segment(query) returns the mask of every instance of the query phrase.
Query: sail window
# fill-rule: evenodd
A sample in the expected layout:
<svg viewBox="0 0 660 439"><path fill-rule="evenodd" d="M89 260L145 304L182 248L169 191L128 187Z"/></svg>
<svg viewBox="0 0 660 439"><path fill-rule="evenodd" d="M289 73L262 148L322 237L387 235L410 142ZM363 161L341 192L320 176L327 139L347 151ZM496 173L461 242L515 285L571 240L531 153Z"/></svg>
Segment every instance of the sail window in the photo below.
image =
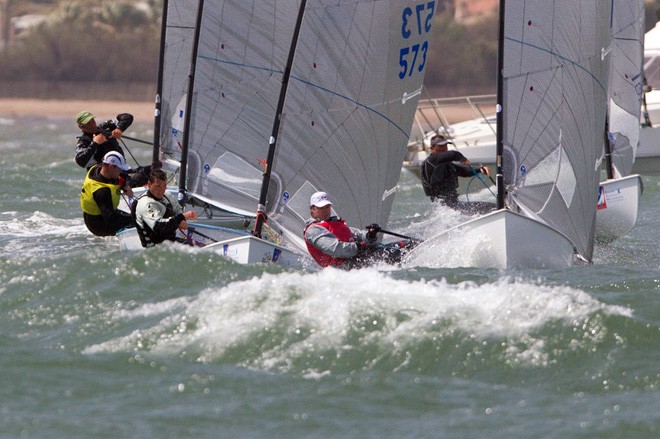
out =
<svg viewBox="0 0 660 439"><path fill-rule="evenodd" d="M310 209L309 204L311 195L318 191L309 181L305 181L302 185L288 200L286 206L304 221L310 216Z"/></svg>
<svg viewBox="0 0 660 439"><path fill-rule="evenodd" d="M220 185L228 187L257 199L260 195L262 180L262 174L261 170L251 165L240 157L232 153L224 152L217 160L208 173L208 179Z"/></svg>
<svg viewBox="0 0 660 439"><path fill-rule="evenodd" d="M552 184L554 183L567 206L570 206L576 189L577 179L573 168L564 149L560 146L552 153L545 158L535 167L529 170L525 178L525 186Z"/></svg>

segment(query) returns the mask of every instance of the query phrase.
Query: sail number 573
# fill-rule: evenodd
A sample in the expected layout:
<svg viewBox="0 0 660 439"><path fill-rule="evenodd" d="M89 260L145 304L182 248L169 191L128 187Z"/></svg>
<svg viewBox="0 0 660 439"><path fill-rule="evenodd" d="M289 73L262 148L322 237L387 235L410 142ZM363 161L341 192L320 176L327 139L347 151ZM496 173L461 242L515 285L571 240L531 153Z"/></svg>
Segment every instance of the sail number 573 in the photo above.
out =
<svg viewBox="0 0 660 439"><path fill-rule="evenodd" d="M404 39L408 39L414 35L424 35L429 33L431 29L431 24L435 9L435 1L430 1L426 3L420 3L413 8L409 7L404 8L401 15L402 19L401 33ZM401 68L399 75L401 79L412 75L415 70L422 72L425 66L428 49L428 39L421 43L417 43L400 49L399 63Z"/></svg>

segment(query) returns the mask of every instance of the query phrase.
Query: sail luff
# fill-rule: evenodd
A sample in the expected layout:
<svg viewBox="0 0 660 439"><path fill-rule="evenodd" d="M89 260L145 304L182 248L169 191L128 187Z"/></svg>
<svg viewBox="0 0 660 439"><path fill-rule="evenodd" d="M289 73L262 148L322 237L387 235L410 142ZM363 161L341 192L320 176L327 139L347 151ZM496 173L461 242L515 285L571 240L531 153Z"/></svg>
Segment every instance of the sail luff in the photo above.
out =
<svg viewBox="0 0 660 439"><path fill-rule="evenodd" d="M504 48L505 14L506 0L500 0L498 14L499 24L498 29L498 51L497 66L496 117L496 174L497 196L497 209L502 209L505 207L504 200L505 189L502 164L503 164L502 156L504 151L503 142L503 86Z"/></svg>
<svg viewBox="0 0 660 439"><path fill-rule="evenodd" d="M165 36L161 43L163 54L161 65L162 80L159 91L160 97L160 128L156 129L154 145L154 154L158 153L162 154L163 164L166 170L176 173L179 171L184 127L185 107L188 91L188 81L198 14L199 0L178 0L166 2L167 8L164 12L165 30ZM156 151L159 146L160 150Z"/></svg>
<svg viewBox="0 0 660 439"><path fill-rule="evenodd" d="M188 78L188 89L184 117L184 129L180 164L179 179L179 193L178 197L180 204L184 203L187 190L187 173L188 157L190 137L190 129L192 117L192 109L194 94L197 54L198 56L201 23L204 12L204 0L199 0L197 15L197 23L195 27L195 32L190 66L190 70Z"/></svg>
<svg viewBox="0 0 660 439"><path fill-rule="evenodd" d="M280 123L290 77L292 67L306 5L306 0L302 0L298 12L294 31L284 72L279 96L269 143L268 154L264 171L262 184L254 230L253 235L261 238L262 228L266 218L266 203L270 180L280 127Z"/></svg>
<svg viewBox="0 0 660 439"><path fill-rule="evenodd" d="M160 157L161 129L161 110L163 85L164 67L165 52L167 31L167 24L169 4L169 0L163 0L163 10L161 20L160 47L159 52L159 65L157 75L157 84L155 100L154 119L154 131L152 157L152 163L158 162Z"/></svg>

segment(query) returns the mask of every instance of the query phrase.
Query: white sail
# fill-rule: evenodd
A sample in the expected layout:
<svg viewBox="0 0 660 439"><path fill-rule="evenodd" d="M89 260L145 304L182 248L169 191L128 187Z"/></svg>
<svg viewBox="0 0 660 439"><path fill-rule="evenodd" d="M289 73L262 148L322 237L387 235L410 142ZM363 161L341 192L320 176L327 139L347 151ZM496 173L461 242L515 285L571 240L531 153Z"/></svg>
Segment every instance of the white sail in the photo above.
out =
<svg viewBox="0 0 660 439"><path fill-rule="evenodd" d="M609 103L608 107L609 123L609 141L611 150L612 164L619 175L625 176L631 173L636 152L639 141L640 129L639 125L643 92L643 66L645 9L643 0L614 0L613 5L611 30L613 35L609 81Z"/></svg>
<svg viewBox="0 0 660 439"><path fill-rule="evenodd" d="M305 220L309 215L309 196L317 190L327 191L333 199L335 210L351 224L359 227L374 222L385 224L389 215L422 83L435 1L357 0L350 1L310 0L306 2L281 115L276 114L281 85L300 7L304 2L297 0L207 0L200 3L203 9L195 67L190 119L187 190L225 203L239 210L257 211L271 132L276 117L281 118L265 209L271 225L276 223L289 241L303 248L302 235Z"/></svg>
<svg viewBox="0 0 660 439"><path fill-rule="evenodd" d="M609 30L611 5L609 1L593 0L576 2L572 0L507 0L505 9L503 83L503 167L508 206L544 223L568 237L580 255L589 261L592 257L600 161L604 135L607 98L608 61L611 49Z"/></svg>
<svg viewBox="0 0 660 439"><path fill-rule="evenodd" d="M435 266L440 259L444 265L504 268L557 268L592 259L600 167L605 131L608 73L611 35L609 31L611 2L599 0L500 0L500 39L497 120L498 210L473 219L425 240L406 256L406 262L413 265ZM438 249L461 248L460 254L446 253L438 259Z"/></svg>
<svg viewBox="0 0 660 439"><path fill-rule="evenodd" d="M608 130L605 146L605 157L604 164L608 179L600 184L596 231L596 240L603 242L610 242L629 232L636 223L639 201L643 186L640 175L630 175L632 170L640 137L640 118L643 94L643 56L644 24L645 14L643 0L614 0L613 5L611 23L612 45L608 87Z"/></svg>
<svg viewBox="0 0 660 439"><path fill-rule="evenodd" d="M162 80L160 86L160 119L160 133L158 133L163 159L175 161L177 169L180 161L183 141L184 117L190 67L192 59L199 0L176 0L165 3L167 18L164 39L161 43L162 47Z"/></svg>

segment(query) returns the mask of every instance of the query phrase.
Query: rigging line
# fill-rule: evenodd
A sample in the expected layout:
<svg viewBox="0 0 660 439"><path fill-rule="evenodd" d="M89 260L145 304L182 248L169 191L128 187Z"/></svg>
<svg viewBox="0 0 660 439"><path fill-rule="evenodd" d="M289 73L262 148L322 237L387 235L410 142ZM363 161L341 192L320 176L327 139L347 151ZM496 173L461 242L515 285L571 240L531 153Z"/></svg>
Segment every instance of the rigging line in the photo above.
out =
<svg viewBox="0 0 660 439"><path fill-rule="evenodd" d="M375 109L363 104L356 100L324 87L291 75L289 80L295 80L306 85L331 94L353 103L358 106L363 108L379 116L395 127L399 131L409 140L411 134L401 127L388 117ZM284 72L274 69L244 64L236 62L222 60L210 57L200 56L200 58L220 63L270 72L283 74Z"/></svg>
<svg viewBox="0 0 660 439"><path fill-rule="evenodd" d="M505 37L504 39L514 43L517 43L549 54L560 59L569 63L577 67L587 73L601 89L606 96L607 94L606 89L600 81L589 70L578 63L572 60L549 49L545 48L532 44L528 43L509 37Z"/></svg>
<svg viewBox="0 0 660 439"><path fill-rule="evenodd" d="M470 165L469 168L477 179L483 183L484 185L495 198L497 198L497 197L493 192L490 187L487 184L479 175L474 168Z"/></svg>
<svg viewBox="0 0 660 439"><path fill-rule="evenodd" d="M132 158L138 166L139 167L141 166L138 161L137 161L135 157L126 144L123 140L124 139L118 139L120 140L122 144L126 149L129 153Z"/></svg>
<svg viewBox="0 0 660 439"><path fill-rule="evenodd" d="M122 135L122 138L141 143L153 146L153 142L151 142L135 138L126 135Z"/></svg>

